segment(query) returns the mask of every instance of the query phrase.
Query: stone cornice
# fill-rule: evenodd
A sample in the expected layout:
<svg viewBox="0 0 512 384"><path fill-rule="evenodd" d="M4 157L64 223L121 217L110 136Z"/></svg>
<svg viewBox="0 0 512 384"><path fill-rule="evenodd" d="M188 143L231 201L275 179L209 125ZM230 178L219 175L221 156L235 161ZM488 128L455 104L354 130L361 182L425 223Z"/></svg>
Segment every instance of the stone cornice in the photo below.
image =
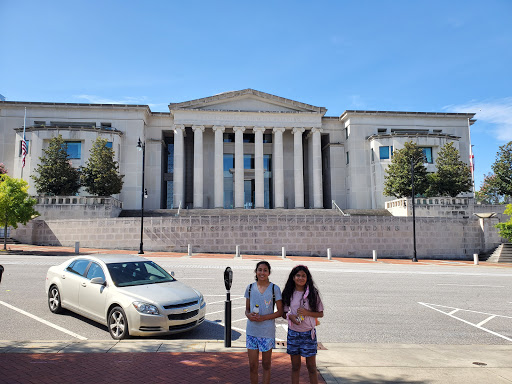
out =
<svg viewBox="0 0 512 384"><path fill-rule="evenodd" d="M56 131L78 131L106 133L111 134L115 134L121 136L125 133L116 129L108 129L97 127L96 128L90 127L63 127L49 126L37 127L31 126L25 128L25 132L33 132ZM24 129L21 127L13 129L18 133L22 133Z"/></svg>
<svg viewBox="0 0 512 384"><path fill-rule="evenodd" d="M443 138L458 141L461 137L449 134L437 133L430 133L420 132L416 133L408 132L392 132L394 133L389 133L375 134L368 137L367 136L367 140L370 141L377 139L392 138L398 137L413 138L421 137L424 138Z"/></svg>
<svg viewBox="0 0 512 384"><path fill-rule="evenodd" d="M308 104L292 100L266 93L252 89L245 89L243 90L227 92L204 98L178 103L173 103L169 104L170 111L182 109L198 109L224 101L248 95L252 95L262 99L284 107L298 109L298 111L272 112L270 113L303 113L305 112L325 114L327 110L326 108L313 106Z"/></svg>
<svg viewBox="0 0 512 384"><path fill-rule="evenodd" d="M340 120L344 120L346 118L350 115L383 116L406 117L455 117L471 119L476 115L473 113L455 113L433 112L418 112L396 111L376 111L354 110L347 110L340 116Z"/></svg>

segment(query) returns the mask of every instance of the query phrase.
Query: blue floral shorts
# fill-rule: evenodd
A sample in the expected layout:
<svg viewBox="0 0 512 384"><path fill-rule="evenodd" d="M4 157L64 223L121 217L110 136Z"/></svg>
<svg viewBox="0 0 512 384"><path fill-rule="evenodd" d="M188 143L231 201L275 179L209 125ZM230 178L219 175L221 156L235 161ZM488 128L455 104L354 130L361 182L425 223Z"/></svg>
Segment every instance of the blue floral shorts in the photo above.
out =
<svg viewBox="0 0 512 384"><path fill-rule="evenodd" d="M270 350L275 347L275 338L256 337L248 335L246 337L246 348L249 349L258 350L262 352L266 352Z"/></svg>
<svg viewBox="0 0 512 384"><path fill-rule="evenodd" d="M287 342L287 353L291 355L300 355L303 357L311 357L317 355L317 342L316 331L313 339L312 337L312 331L298 332L288 329Z"/></svg>

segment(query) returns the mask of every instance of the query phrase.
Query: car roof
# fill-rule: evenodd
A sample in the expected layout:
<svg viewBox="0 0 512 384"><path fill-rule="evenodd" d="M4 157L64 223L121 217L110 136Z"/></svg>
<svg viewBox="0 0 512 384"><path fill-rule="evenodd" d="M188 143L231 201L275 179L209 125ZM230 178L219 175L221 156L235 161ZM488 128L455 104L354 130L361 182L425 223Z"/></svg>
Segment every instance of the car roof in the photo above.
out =
<svg viewBox="0 0 512 384"><path fill-rule="evenodd" d="M97 254L95 255L85 255L77 257L79 258L84 258L92 260L102 261L106 264L115 263L131 262L144 261L148 261L148 259L137 255L125 254Z"/></svg>

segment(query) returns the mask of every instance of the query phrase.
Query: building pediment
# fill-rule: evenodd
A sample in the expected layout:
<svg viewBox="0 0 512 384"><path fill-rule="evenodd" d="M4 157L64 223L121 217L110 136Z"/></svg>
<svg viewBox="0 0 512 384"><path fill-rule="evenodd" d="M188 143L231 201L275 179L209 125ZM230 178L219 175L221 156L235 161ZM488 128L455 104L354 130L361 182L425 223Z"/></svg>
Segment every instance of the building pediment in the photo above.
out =
<svg viewBox="0 0 512 384"><path fill-rule="evenodd" d="M180 103L170 103L169 108L172 115L174 111L192 110L197 111L214 111L237 112L297 113L314 113L322 116L326 113L326 109L322 107L318 107L258 91L251 89L227 92L212 96Z"/></svg>

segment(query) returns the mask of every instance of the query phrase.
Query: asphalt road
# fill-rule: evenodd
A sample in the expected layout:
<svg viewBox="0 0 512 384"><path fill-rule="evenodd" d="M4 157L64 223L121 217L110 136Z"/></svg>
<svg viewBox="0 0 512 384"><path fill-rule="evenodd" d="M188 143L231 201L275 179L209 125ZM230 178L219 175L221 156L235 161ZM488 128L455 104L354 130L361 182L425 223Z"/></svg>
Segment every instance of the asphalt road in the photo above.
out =
<svg viewBox="0 0 512 384"><path fill-rule="evenodd" d="M362 263L324 262L305 262L309 266L324 302L324 317L317 329L320 342L442 344L512 344L512 269L506 268L460 265L455 262L440 266L409 264L400 265L377 263ZM106 327L69 312L62 315L54 315L49 311L44 286L47 268L67 260L62 257L34 256L0 256L0 263L6 268L0 287L0 340L75 340L79 337L91 340L111 340ZM223 270L229 265L234 271L233 287L231 288L233 340L245 340L244 292L247 285L254 280L255 260L199 258L177 258L155 257L155 261L169 271L174 271L177 279L201 291L207 300L207 321L195 330L184 334L168 336L164 339L223 339L224 305L226 294L223 281ZM290 269L298 263L288 259L272 261L271 281L283 287ZM286 340L285 322L280 320L277 325L276 338Z"/></svg>

